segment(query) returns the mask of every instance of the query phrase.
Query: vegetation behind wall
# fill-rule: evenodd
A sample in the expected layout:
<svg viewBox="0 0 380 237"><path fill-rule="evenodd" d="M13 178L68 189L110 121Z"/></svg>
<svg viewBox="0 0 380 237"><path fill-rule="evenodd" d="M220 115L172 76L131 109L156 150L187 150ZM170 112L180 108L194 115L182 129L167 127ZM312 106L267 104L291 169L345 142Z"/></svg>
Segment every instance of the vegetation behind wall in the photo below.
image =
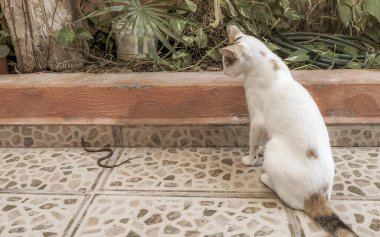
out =
<svg viewBox="0 0 380 237"><path fill-rule="evenodd" d="M70 47L72 43L78 40L88 41L90 47L80 50L86 52L86 71L115 71L126 70L141 71L164 70L220 70L221 64L221 57L217 49L227 44L226 35L226 26L230 24L237 24L245 33L257 36L262 40L275 52L280 55L292 69L345 68L380 68L379 46L380 42L380 0L212 0L165 0L149 0L145 1L135 0L81 0L81 9L83 13L82 26L78 28L78 24L68 22L56 36L62 47L68 50L79 50ZM112 22L121 16L128 20L128 27L136 27L137 38L141 41L148 37L153 37L157 47L150 47L150 58L121 61L117 59L115 33L112 27ZM131 13L131 6L143 6L164 5L145 14L160 14L160 27L153 26L150 31L145 27L137 27L135 15ZM0 43L11 42L0 10L0 21L2 22L0 30Z"/></svg>

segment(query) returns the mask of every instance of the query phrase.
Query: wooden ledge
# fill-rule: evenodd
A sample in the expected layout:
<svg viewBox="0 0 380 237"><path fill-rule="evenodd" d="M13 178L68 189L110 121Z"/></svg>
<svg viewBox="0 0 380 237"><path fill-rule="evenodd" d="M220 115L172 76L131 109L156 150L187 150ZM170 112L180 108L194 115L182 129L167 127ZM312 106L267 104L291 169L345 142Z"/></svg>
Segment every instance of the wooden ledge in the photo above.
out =
<svg viewBox="0 0 380 237"><path fill-rule="evenodd" d="M243 78L228 78L220 72L189 72L183 73L159 72L155 73L88 74L87 73L59 74L48 73L40 74L6 75L0 76L0 93L1 97L0 116L0 124L141 124L174 125L197 124L248 124L247 109L243 87ZM319 70L317 71L296 71L292 72L296 80L300 81L310 92L319 106L328 124L375 124L380 123L380 71L370 70Z"/></svg>

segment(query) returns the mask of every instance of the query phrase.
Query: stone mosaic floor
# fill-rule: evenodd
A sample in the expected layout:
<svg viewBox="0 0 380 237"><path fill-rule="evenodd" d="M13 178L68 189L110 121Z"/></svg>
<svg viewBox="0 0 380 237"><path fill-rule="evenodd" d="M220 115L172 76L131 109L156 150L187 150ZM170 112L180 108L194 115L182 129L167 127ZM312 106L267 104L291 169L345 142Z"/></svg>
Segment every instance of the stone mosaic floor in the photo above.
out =
<svg viewBox="0 0 380 237"><path fill-rule="evenodd" d="M154 237L161 236L200 237L299 236L323 237L329 236L301 212L290 209L279 200L274 193L259 182L261 168L245 167L240 162L240 158L249 151L245 148L133 148L117 149L109 163L117 163L129 158L143 155L142 159L136 159L120 167L106 170L98 167L95 161L104 154L88 153L79 148L5 148L0 150L0 237L17 236L66 236L82 237L93 236ZM332 205L337 214L362 237L380 236L380 148L333 148L336 165L336 175L334 187Z"/></svg>

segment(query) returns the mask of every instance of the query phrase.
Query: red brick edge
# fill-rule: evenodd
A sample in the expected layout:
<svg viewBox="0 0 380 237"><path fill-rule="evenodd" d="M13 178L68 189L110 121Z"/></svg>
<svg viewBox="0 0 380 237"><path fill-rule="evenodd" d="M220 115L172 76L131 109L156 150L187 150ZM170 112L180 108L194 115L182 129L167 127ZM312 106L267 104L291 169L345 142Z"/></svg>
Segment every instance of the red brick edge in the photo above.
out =
<svg viewBox="0 0 380 237"><path fill-rule="evenodd" d="M0 80L0 124L4 125L9 124L161 124L165 125L204 124L220 124L247 123L247 108L244 94L242 78L229 78L218 72L205 72L177 73L160 72L154 73L94 74L81 73L65 74L57 74L49 73L43 74L1 75ZM317 71L293 71L294 77L306 87L316 101L328 124L351 123L380 123L380 71L370 70L319 70Z"/></svg>

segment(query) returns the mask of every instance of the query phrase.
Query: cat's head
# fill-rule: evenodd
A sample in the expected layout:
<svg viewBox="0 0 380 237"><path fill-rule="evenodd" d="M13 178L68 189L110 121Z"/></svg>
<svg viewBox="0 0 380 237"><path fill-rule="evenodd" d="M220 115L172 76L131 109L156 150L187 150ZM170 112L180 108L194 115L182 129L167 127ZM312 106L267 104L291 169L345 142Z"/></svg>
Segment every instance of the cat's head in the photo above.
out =
<svg viewBox="0 0 380 237"><path fill-rule="evenodd" d="M265 45L259 40L254 37L245 34L241 32L237 26L231 25L227 27L229 42L229 46L219 49L219 51L223 57L223 70L226 75L233 77L243 74L257 65L260 59L260 55L267 51Z"/></svg>

